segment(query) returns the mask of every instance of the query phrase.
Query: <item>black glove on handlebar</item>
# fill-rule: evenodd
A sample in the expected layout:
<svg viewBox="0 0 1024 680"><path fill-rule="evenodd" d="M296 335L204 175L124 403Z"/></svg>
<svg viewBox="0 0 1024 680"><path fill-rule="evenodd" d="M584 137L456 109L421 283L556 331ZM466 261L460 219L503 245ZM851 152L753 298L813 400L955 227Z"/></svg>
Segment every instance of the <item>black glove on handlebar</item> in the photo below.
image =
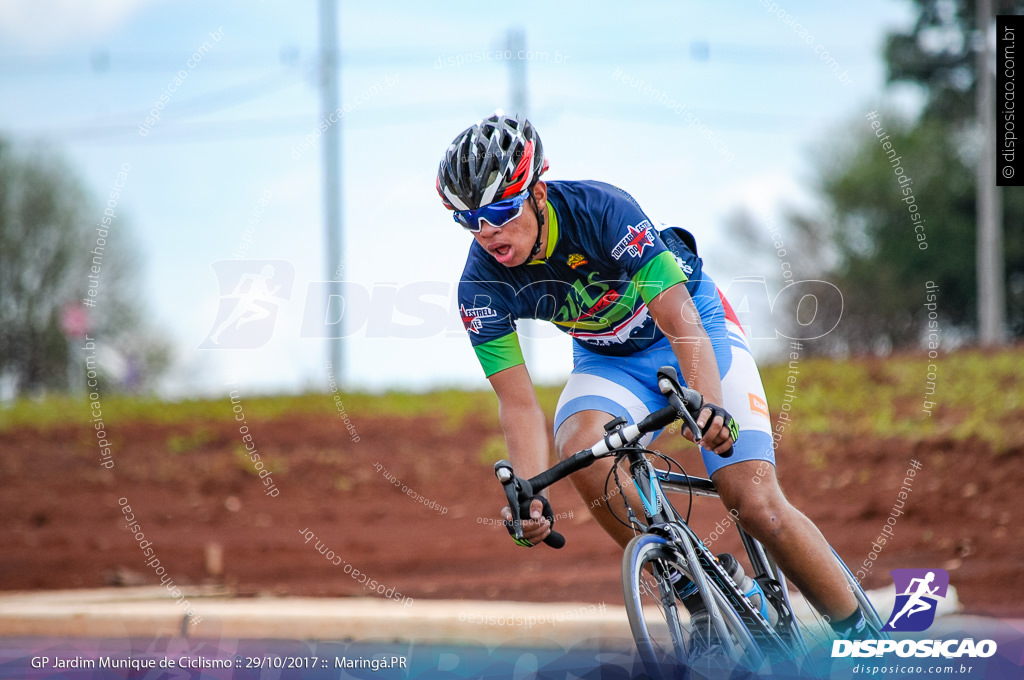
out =
<svg viewBox="0 0 1024 680"><path fill-rule="evenodd" d="M739 432L739 427L737 421L722 407L711 403L705 402L701 407L702 411L705 407L711 411L711 416L702 429L701 435L705 436L710 427L712 422L716 416L722 416L724 427L729 431L734 443L738 440Z"/></svg>
<svg viewBox="0 0 1024 680"><path fill-rule="evenodd" d="M542 516L549 521L552 530L555 522L552 509L548 499L540 495L535 495L532 498L522 502L519 509L519 517L523 520L531 520L530 507L534 499L539 499L542 503ZM532 547L535 545L524 538L516 538L514 533L513 522L505 519L504 524L509 534L518 545L525 547Z"/></svg>

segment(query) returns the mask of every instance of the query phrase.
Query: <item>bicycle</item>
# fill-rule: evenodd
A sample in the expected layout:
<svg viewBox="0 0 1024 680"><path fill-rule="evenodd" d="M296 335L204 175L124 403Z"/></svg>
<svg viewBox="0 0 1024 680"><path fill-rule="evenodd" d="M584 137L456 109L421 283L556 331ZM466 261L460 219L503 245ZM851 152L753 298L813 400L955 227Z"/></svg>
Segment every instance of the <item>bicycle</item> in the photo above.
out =
<svg viewBox="0 0 1024 680"><path fill-rule="evenodd" d="M647 674L659 679L665 670L693 665L694 632L684 633L681 599L674 584L684 575L694 583L708 613L709 629L700 633L714 632L717 653L700 657L720 667L723 660L755 671L774 664L784 665L806 656L811 648L807 641L818 639L812 630L803 630L792 609L785 576L763 546L736 524L756 580L779 619L772 625L738 587L724 567L688 525L689 509L685 518L672 506L665 492L689 494L691 510L693 496L719 498L711 479L689 476L675 460L637 445L644 434L656 432L681 418L698 440L701 435L695 419L704 401L699 393L680 384L674 368L664 367L657 372L659 388L670 404L632 425L620 416L606 424L604 437L588 449L577 452L528 480L517 477L510 463L504 459L494 464L495 474L503 485L510 508L521 508L510 523L514 537L522 541L521 518L528 518L529 501L543 489L605 457L616 459L606 482L606 497L612 476L625 503L629 524L638 533L625 548L622 571L624 598L631 631ZM855 578L833 549L872 635L878 639L889 638L881 629L884 625ZM622 492L618 469L623 460L628 462L629 477L639 492L645 522L640 521ZM564 535L551 531L544 542L557 549L565 545ZM825 640L831 636L823 618L817 619ZM650 458L665 462L667 467L656 466ZM653 608L660 610L661 621L652 614Z"/></svg>

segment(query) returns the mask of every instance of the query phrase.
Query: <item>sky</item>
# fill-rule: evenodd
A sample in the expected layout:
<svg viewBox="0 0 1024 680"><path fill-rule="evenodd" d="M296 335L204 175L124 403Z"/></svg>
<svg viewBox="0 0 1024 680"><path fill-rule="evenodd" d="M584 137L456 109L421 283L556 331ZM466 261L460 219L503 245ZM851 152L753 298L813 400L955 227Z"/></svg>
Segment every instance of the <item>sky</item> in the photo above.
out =
<svg viewBox="0 0 1024 680"><path fill-rule="evenodd" d="M850 134L871 109L912 109L916 94L910 89L886 89L881 50L886 32L911 25L911 2L890 0L847 3L734 1L726 2L585 2L493 4L442 2L339 3L340 112L326 119L319 92L319 3L257 0L210 3L149 0L7 0L0 4L0 133L26 146L41 143L63 157L97 202L96 224L117 187L113 238L131 239L140 257L139 296L150 322L174 347L174 366L158 387L163 397L222 396L229 381L250 393L323 391L332 378L353 390L487 386L453 303L470 239L443 208L434 187L437 164L456 134L497 109L514 112L512 70L525 67L526 112L542 137L551 168L544 179L599 179L627 189L653 219L681 225L695 233L706 268L729 297L759 285L771 300L782 287L782 252L752 252L725 232L725 221L742 207L769 230L788 204L814 207L813 170L822 146ZM328 264L325 243L322 126L341 130L342 259ZM536 382L559 383L572 367L569 338L540 324L529 326L527 360ZM324 318L342 320L344 363L329 366ZM785 341L762 334L751 342L762 362L778 355ZM343 280L344 306L325 307L322 281ZM738 300L740 314L767 314L764 302ZM512 30L525 35L525 52L506 52ZM240 326L232 315L247 310L251 317Z"/></svg>

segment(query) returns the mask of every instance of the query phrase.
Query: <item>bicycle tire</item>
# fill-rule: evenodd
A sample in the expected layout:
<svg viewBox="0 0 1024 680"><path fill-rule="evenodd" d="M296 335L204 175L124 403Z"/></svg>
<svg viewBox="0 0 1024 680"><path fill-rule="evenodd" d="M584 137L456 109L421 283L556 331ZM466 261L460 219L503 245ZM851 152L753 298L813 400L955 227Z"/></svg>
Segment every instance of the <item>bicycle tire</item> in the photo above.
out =
<svg viewBox="0 0 1024 680"><path fill-rule="evenodd" d="M685 608L676 596L673 587L663 576L669 568L686 574L690 572L685 557L663 537L652 534L641 534L633 538L624 552L622 579L625 605L632 633L647 674L653 678L669 677L695 662L691 657L691 635L684 633L681 613ZM752 635L729 605L724 595L712 587L712 594L730 635L731 658L720 657L730 664L740 663L749 668L756 669L762 665L764 657ZM657 620L650 612L650 608L658 608L662 620Z"/></svg>
<svg viewBox="0 0 1024 680"><path fill-rule="evenodd" d="M836 558L848 582L848 586L857 600L862 614L869 628L869 635L875 639L890 639L890 635L882 630L884 623L871 603L859 582L836 551L830 546L833 554Z"/></svg>

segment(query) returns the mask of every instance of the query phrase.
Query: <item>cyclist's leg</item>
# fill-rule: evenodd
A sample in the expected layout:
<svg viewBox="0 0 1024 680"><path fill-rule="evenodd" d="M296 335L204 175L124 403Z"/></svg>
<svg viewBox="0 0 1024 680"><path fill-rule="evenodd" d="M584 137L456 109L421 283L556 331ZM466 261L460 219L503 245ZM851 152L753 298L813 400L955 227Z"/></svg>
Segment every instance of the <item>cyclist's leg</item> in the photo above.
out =
<svg viewBox="0 0 1024 680"><path fill-rule="evenodd" d="M613 463L606 458L583 470L576 472L569 478L577 492L587 505L589 511L602 527L620 546L624 547L635 534L615 519L609 510L609 504L615 503L615 511L621 518L625 515L623 501L615 492L605 489L605 481ZM600 438L604 424L614 416L601 411L587 410L573 414L566 419L555 438L555 444L560 459L570 456L577 451L588 447ZM639 498L631 488L623 487L631 507L641 508Z"/></svg>
<svg viewBox="0 0 1024 680"><path fill-rule="evenodd" d="M817 609L834 621L842 620L857 612L857 603L829 546L815 525L786 499L777 481L770 419L762 383L744 334L727 302L721 302L717 288L713 293L703 287L694 298L715 350L722 379L723 405L740 424L740 437L730 458L723 458L702 449L705 465L720 494L723 503L748 533L761 542L772 555L784 573L788 575Z"/></svg>
<svg viewBox="0 0 1024 680"><path fill-rule="evenodd" d="M788 502L777 483L774 466L763 467L761 463L745 462L722 467L712 475L725 507L736 516L739 524L752 536L761 542L774 558L783 572L788 576L817 610L834 621L840 621L852 615L857 609L857 601L847 587L845 577L820 531L808 518Z"/></svg>
<svg viewBox="0 0 1024 680"><path fill-rule="evenodd" d="M555 417L555 444L560 460L592 445L604 434L603 426L614 417L623 416L633 424L668 402L652 385L644 383L640 376L650 376L647 382L653 382L658 367L671 362L671 348L666 341L644 352L630 357L610 357L593 353L576 345L573 371L560 398ZM625 505L616 488L605 489L605 482L613 461L606 459L575 473L569 478L599 524L624 548L635 533L616 520L609 510L610 503L619 517L626 518ZM639 498L630 485L625 485L625 496L632 508L641 508ZM649 442L654 436L648 436L642 443Z"/></svg>

